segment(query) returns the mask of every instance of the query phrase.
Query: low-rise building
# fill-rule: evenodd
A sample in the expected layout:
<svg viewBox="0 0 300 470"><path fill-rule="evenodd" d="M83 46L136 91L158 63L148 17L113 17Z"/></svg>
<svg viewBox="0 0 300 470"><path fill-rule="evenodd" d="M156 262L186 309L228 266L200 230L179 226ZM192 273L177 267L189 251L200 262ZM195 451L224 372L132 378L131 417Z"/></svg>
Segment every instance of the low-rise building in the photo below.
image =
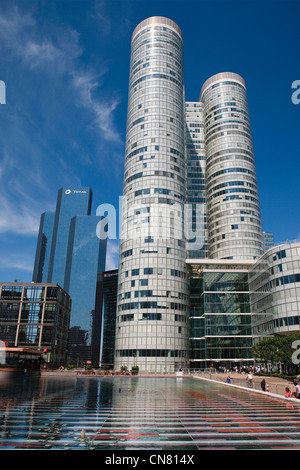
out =
<svg viewBox="0 0 300 470"><path fill-rule="evenodd" d="M0 358L1 364L16 366L21 365L30 365L39 360L51 367L56 367L65 364L69 325L70 321L71 298L58 284L48 283L10 283L0 282L0 339L2 347L2 352ZM30 364L23 362L28 360L30 350Z"/></svg>

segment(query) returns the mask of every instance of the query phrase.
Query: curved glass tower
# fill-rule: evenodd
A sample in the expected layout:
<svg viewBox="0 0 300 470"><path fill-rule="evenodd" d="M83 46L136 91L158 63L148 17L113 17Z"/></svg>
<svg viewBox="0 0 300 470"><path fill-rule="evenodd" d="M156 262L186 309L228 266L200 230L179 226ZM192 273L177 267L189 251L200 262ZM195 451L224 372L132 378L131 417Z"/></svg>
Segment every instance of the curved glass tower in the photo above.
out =
<svg viewBox="0 0 300 470"><path fill-rule="evenodd" d="M255 164L253 151L245 83L242 77L234 73L225 72L215 75L207 80L202 87L200 98L204 105L205 121L206 167L207 201L209 253L210 258L249 260L259 258L263 253L263 239Z"/></svg>
<svg viewBox="0 0 300 470"><path fill-rule="evenodd" d="M179 27L171 20L161 17L152 17L141 22L135 29L132 36L124 178L120 256L115 358L115 368L139 366L140 370L161 371L165 368L168 372L185 366L188 360L188 285L183 224L183 207L186 198L185 179L185 152L183 48L183 39Z"/></svg>

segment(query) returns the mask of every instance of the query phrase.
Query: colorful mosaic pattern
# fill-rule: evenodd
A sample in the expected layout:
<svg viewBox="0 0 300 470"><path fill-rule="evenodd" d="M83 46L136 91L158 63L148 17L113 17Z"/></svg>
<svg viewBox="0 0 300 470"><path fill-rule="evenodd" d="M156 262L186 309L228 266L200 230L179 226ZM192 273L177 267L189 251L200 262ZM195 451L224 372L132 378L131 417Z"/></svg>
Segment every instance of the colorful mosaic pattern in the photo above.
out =
<svg viewBox="0 0 300 470"><path fill-rule="evenodd" d="M0 382L0 450L33 449L64 450L68 449L131 450L149 449L166 450L265 449L300 449L300 404L291 401L239 390L225 385L219 385L190 378L146 378L112 377L110 378L79 378L71 380L43 378L5 384Z"/></svg>

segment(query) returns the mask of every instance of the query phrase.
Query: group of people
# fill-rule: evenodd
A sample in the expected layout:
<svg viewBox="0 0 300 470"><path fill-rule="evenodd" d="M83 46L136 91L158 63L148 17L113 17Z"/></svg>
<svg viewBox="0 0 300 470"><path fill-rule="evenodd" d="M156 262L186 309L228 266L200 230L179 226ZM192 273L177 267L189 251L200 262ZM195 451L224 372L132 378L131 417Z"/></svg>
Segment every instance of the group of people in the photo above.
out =
<svg viewBox="0 0 300 470"><path fill-rule="evenodd" d="M285 397L288 398L293 398L300 399L300 387L297 381L294 381L295 389L294 393L293 391L292 393L289 387L285 387ZM270 392L270 388L268 383L267 385L266 382L264 377L260 383L261 389L264 392ZM251 388L253 387L253 377L251 373L252 372L248 372L246 378L247 386ZM227 379L227 383L231 383L231 379L229 375L228 375Z"/></svg>
<svg viewBox="0 0 300 470"><path fill-rule="evenodd" d="M297 381L294 381L295 389L294 393L293 391L292 393L289 387L286 387L285 389L285 397L288 398L293 398L300 399L300 389L299 385Z"/></svg>

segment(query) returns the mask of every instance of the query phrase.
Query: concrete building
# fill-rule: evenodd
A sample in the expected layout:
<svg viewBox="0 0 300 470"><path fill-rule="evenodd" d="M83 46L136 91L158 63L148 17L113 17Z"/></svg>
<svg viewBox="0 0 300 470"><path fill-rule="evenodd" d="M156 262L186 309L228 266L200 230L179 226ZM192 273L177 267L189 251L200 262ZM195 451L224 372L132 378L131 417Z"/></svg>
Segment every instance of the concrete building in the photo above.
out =
<svg viewBox="0 0 300 470"><path fill-rule="evenodd" d="M123 196L122 228L120 249L119 279L115 357L115 367L138 365L141 370L161 371L165 368L169 370L185 366L188 360L189 345L188 316L188 285L185 242L183 236L183 213L186 200L184 76L183 65L183 40L181 31L175 23L167 18L155 17L143 21L135 29L132 36L125 162Z"/></svg>
<svg viewBox="0 0 300 470"><path fill-rule="evenodd" d="M202 87L200 99L204 103L207 200L209 254L210 258L251 260L259 258L263 254L264 248L256 173L247 101L246 88L243 78L234 73L225 72L215 75L207 80Z"/></svg>
<svg viewBox="0 0 300 470"><path fill-rule="evenodd" d="M273 233L269 232L263 232L264 242L264 248L266 252L269 248L270 248L274 246L274 237Z"/></svg>
<svg viewBox="0 0 300 470"><path fill-rule="evenodd" d="M249 271L249 282L251 294L251 302L253 337L254 342L269 336L276 335L284 335L300 331L300 243L286 244L272 247L261 257Z"/></svg>

